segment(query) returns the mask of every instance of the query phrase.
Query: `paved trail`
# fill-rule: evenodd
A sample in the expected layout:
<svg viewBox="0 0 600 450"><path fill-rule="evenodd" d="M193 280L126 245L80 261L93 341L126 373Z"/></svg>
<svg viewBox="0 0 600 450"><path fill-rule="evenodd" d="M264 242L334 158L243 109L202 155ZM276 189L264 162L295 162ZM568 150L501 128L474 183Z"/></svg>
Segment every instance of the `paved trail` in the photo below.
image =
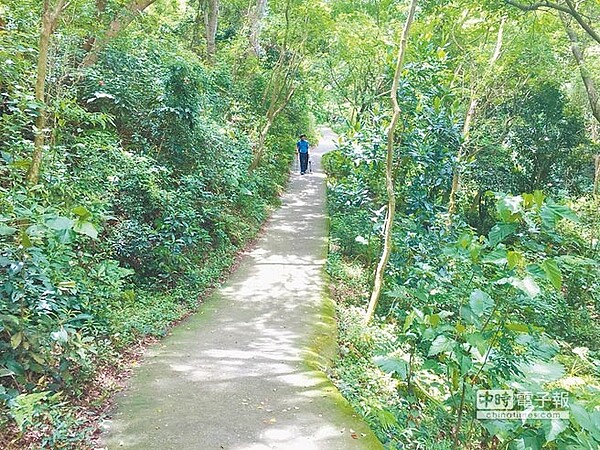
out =
<svg viewBox="0 0 600 450"><path fill-rule="evenodd" d="M253 250L247 254L234 274L202 307L201 311L174 329L172 335L148 351L141 366L137 369L126 392L119 397L115 414L104 437L104 445L110 449L176 450L309 450L382 449L381 445L315 364L333 350L331 309L324 297L323 265L326 257L327 237L325 210L325 178L320 169L321 155L332 148L332 133L326 129L321 145L311 152L313 173L302 176L294 173L280 209L273 214L266 231Z"/></svg>

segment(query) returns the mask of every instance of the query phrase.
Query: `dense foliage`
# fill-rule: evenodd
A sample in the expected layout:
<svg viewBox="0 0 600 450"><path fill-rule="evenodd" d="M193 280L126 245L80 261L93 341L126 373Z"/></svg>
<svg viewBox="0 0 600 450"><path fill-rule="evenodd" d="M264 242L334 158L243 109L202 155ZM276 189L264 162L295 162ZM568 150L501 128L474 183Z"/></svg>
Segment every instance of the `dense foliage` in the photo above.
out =
<svg viewBox="0 0 600 450"><path fill-rule="evenodd" d="M393 229L393 247L375 320L365 326L364 317L386 226L385 147L391 113L384 94L391 84L393 61L379 61L385 37L393 34L404 14L400 7L395 17L376 9L355 18L354 24L378 23L371 39L380 40L370 51L362 50L378 64L384 63L383 79L364 87L344 71L332 74L332 85L346 83L339 97L348 106L345 125L341 120L339 148L326 156L331 237L328 267L339 314L341 357L333 375L341 391L367 419L387 448L468 449L592 449L600 447L600 321L598 230L598 199L594 192L595 121L586 98L578 94L582 82L566 71L565 51L559 48L559 26L551 17L507 17L515 11L460 2L430 3L421 9L408 45L411 54L403 70L398 96L402 114L398 128L393 165L397 214ZM478 389L511 389L517 393L542 394L564 402L533 404L534 409L566 409L568 420L485 420L476 418ZM453 172L459 169L458 208L450 212ZM357 105L346 93L360 91L369 98L369 109ZM348 16L340 12L339 25L348 27ZM545 35L540 30L541 23L553 32ZM361 2L334 2L345 7Z"/></svg>
<svg viewBox="0 0 600 450"><path fill-rule="evenodd" d="M104 2L105 11L95 10L93 2L74 2L62 14L71 21L57 25L48 58L46 142L39 181L34 185L24 182L34 145L35 125L41 106L33 95L38 54L37 40L42 11L40 2L8 2L0 6L0 55L4 62L0 69L0 175L0 429L0 447L74 448L89 439L89 411L104 405L104 396L112 391L111 374L125 367L129 347L147 336L162 336L171 324L197 308L204 293L217 282L239 251L255 236L286 182L296 135L312 132L313 114L305 106L310 100L307 88L297 90L273 122L258 168L250 172L258 127L262 125L263 93L272 75L273 58L277 58L276 28L265 30L264 45L270 46L270 55L229 64L247 50L234 46L211 64L188 49L193 30L178 27L189 19L190 10L162 4L136 21L100 51L95 64L83 64L86 53L82 32L99 33L124 2ZM294 83L303 75L299 69L292 76ZM92 27L96 13L103 18Z"/></svg>

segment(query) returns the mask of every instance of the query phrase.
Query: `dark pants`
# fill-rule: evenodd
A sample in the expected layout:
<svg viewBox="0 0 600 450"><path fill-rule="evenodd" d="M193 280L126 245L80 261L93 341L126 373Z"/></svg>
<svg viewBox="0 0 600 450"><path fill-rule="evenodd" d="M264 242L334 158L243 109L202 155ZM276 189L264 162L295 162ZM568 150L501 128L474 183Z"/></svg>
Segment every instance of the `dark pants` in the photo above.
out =
<svg viewBox="0 0 600 450"><path fill-rule="evenodd" d="M305 173L307 171L308 163L309 156L308 153L299 153L300 165L300 171L301 173Z"/></svg>

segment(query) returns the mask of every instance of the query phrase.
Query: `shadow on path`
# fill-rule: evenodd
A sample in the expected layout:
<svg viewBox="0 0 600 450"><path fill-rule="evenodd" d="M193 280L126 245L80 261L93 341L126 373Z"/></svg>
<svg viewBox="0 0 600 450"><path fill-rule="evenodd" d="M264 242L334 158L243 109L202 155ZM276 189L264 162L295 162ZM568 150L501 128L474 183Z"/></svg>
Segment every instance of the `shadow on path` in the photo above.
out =
<svg viewBox="0 0 600 450"><path fill-rule="evenodd" d="M305 175L293 174L287 192L282 199L282 207L273 214L266 231L253 250L244 256L239 267L222 288L215 292L196 314L175 328L172 335L148 351L141 366L136 370L128 390L119 396L113 421L109 421L103 444L110 449L129 448L145 449L254 450L270 449L295 450L378 449L382 447L369 429L357 416L322 372L310 367L306 362L307 354L328 350L314 348L318 329L335 333L331 313L326 307L323 272L327 248L327 234L325 210L325 177L320 168L321 155L333 148L333 134L326 129L322 144L311 152L313 173Z"/></svg>

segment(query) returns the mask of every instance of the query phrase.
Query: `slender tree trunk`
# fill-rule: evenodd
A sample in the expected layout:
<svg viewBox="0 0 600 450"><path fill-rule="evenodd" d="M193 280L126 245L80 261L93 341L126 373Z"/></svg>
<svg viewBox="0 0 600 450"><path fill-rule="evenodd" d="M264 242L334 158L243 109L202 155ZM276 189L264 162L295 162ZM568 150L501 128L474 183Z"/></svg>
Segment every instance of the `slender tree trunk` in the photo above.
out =
<svg viewBox="0 0 600 450"><path fill-rule="evenodd" d="M477 99L474 92L471 97L469 108L465 118L462 133L463 140L459 147L456 158L450 194L448 212L450 217L456 213L456 195L460 187L461 173L461 167L465 145L466 145L470 131L471 123L474 116L477 104Z"/></svg>
<svg viewBox="0 0 600 450"><path fill-rule="evenodd" d="M365 324L369 323L373 316L380 297L385 270L391 253L392 245L392 233L396 206L393 173L393 159L395 139L395 129L400 116L401 112L397 99L399 83L411 25L413 21L417 4L417 0L411 0L408 13L402 34L393 81L392 88L390 94L393 112L390 124L387 131L386 176L386 189L388 200L386 219L384 230L384 245L382 254L376 270L374 284L364 322Z"/></svg>
<svg viewBox="0 0 600 450"><path fill-rule="evenodd" d="M456 158L454 169L448 208L449 217L448 219L451 224L452 217L456 212L456 196L460 188L462 161L464 157L464 151L469 139L471 125L475 115L476 108L478 101L476 89L473 91L468 110L465 119L462 132L462 142L459 147ZM503 31L506 18L503 18L498 30L495 48L485 72L489 74L500 56L503 40Z"/></svg>
<svg viewBox="0 0 600 450"><path fill-rule="evenodd" d="M42 27L39 40L39 49L37 65L37 75L35 89L35 99L40 105L40 109L35 124L34 150L32 156L32 160L27 175L27 180L29 184L36 184L39 180L40 171L43 155L43 149L45 141L46 114L45 97L45 88L50 38L55 29L58 19L64 10L68 5L65 0L58 0L51 10L50 0L45 0L42 19Z"/></svg>
<svg viewBox="0 0 600 450"><path fill-rule="evenodd" d="M571 49L579 69L582 80L585 87L592 113L595 119L600 123L600 109L599 96L594 81L585 66L585 62L583 53L579 45L579 41L577 35L570 26L564 14L561 14L562 21L571 43Z"/></svg>
<svg viewBox="0 0 600 450"><path fill-rule="evenodd" d="M207 0L204 15L204 20L206 37L207 47L207 57L210 62L214 61L214 59L216 52L216 35L218 23L219 7L219 0Z"/></svg>
<svg viewBox="0 0 600 450"><path fill-rule="evenodd" d="M262 28L262 24L266 13L267 0L256 0L256 3L249 13L249 24L250 28L249 35L249 40L250 52L256 56L259 56L262 50L260 43L260 36Z"/></svg>
<svg viewBox="0 0 600 450"><path fill-rule="evenodd" d="M267 109L266 116L266 122L259 134L259 140L253 151L253 160L249 168L250 174L257 168L261 161L264 153L267 134L278 115L283 111L295 93L294 79L296 73L300 67L303 50L308 35L304 35L295 51L289 51L289 35L291 23L290 15L292 4L292 0L287 0L285 11L285 31L282 45L279 51L279 58L273 70L266 88L263 94L262 103Z"/></svg>
<svg viewBox="0 0 600 450"><path fill-rule="evenodd" d="M198 1L194 23L190 48L195 52L199 46L200 42L200 31L203 19L203 0L198 0Z"/></svg>
<svg viewBox="0 0 600 450"><path fill-rule="evenodd" d="M107 6L107 0L96 0L96 12L95 16L96 21L101 22L102 18ZM96 36L90 34L83 45L83 49L87 52L90 52L93 48L95 44L96 40Z"/></svg>
<svg viewBox="0 0 600 450"><path fill-rule="evenodd" d="M93 65L97 62L100 52L107 44L110 40L114 38L134 20L139 15L147 8L158 0L131 0L129 4L112 20L101 38L95 39L91 49L84 58L82 63L85 68Z"/></svg>
<svg viewBox="0 0 600 450"><path fill-rule="evenodd" d="M254 151L253 160L248 171L251 173L257 168L261 161L264 153L266 138L271 127L274 121L287 105L293 96L295 89L292 85L289 90L283 102L277 107L275 102L272 103L266 116L267 120L260 133L258 142Z"/></svg>
<svg viewBox="0 0 600 450"><path fill-rule="evenodd" d="M594 141L597 141L597 127L600 123L600 98L594 80L585 66L585 61L583 53L580 47L577 35L570 25L566 15L561 12L560 16L568 36L571 43L571 49L579 69L581 78L585 87L592 114L596 122L592 129L592 136ZM594 174L593 195L597 194L600 181L600 155L594 156Z"/></svg>
<svg viewBox="0 0 600 450"><path fill-rule="evenodd" d="M593 191L593 195L596 196L599 194L600 180L600 155L596 154L594 158L594 174ZM598 135L600 123L596 122L593 122L591 128L591 137L593 142L597 143L599 139Z"/></svg>
<svg viewBox="0 0 600 450"><path fill-rule="evenodd" d="M594 155L594 190L593 194L598 196L598 188L600 184L600 155L596 155L595 157Z"/></svg>

